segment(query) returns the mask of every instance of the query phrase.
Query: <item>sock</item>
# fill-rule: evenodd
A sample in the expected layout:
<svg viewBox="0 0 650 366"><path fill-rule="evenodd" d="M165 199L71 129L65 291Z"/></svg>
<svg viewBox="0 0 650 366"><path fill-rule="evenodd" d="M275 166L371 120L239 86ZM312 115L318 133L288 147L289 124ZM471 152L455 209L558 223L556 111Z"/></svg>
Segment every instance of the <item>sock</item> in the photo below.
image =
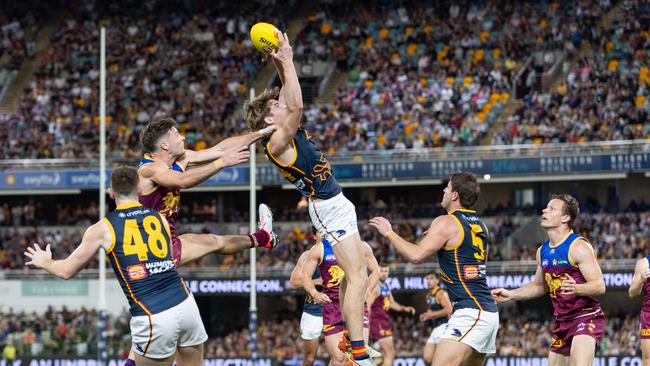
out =
<svg viewBox="0 0 650 366"><path fill-rule="evenodd" d="M258 246L269 248L270 244L270 240L271 238L269 233L263 230L259 230L256 232L248 235L251 240L251 248Z"/></svg>
<svg viewBox="0 0 650 366"><path fill-rule="evenodd" d="M124 366L136 366L136 364L134 360L133 359L127 358L125 362Z"/></svg>
<svg viewBox="0 0 650 366"><path fill-rule="evenodd" d="M359 360L368 359L369 357L365 347L364 341L362 340L358 340L356 341L351 341L352 357L353 355L354 360Z"/></svg>

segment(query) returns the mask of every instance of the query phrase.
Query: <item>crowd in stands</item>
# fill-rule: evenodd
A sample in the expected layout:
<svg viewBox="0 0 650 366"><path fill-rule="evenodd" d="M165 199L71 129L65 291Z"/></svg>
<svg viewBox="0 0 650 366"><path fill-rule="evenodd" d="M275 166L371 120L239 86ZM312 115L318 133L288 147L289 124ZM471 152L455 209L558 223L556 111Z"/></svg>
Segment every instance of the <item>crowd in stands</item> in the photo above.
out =
<svg viewBox="0 0 650 366"><path fill-rule="evenodd" d="M337 93L334 103L306 106L303 122L329 153L336 152L476 145L481 143L509 100L513 79L532 53L556 50L570 57L587 41L604 54L579 63L553 95L533 93L525 96L525 105L493 140L493 144L639 138L648 134L640 127L647 116L647 32L641 31L649 14L646 0L626 0L619 20L614 23L615 33L599 30L601 18L612 8L611 0L520 3L516 1L455 2L443 1L431 4L418 0L365 3L331 0L320 2L293 44L297 57L334 60L350 79ZM74 0L61 10L63 17L32 80L26 85L16 114L0 116L0 125L11 126L0 130L2 158L96 158L98 145L98 50L99 24L107 25L107 90L108 142L110 159L132 159L139 156L138 132L150 119L164 115L176 118L190 148L200 149L246 129L239 109L250 85L262 66L260 54L252 48L247 32L254 21L260 18L286 28L294 2L236 3L226 1L170 2L150 0L139 6L121 2L103 3L92 0ZM593 99L589 94L592 89L600 90ZM601 90L614 87L616 92Z"/></svg>
<svg viewBox="0 0 650 366"><path fill-rule="evenodd" d="M172 116L176 119L189 147L200 149L246 128L239 117L242 99L248 96L249 82L261 66L261 55L252 46L248 33L253 22L261 17L280 26L285 22L275 14L290 15L291 3L270 1L234 3L229 1L146 1L141 4L119 1L109 3L91 0L78 0L67 3L60 27L54 33L32 81L25 87L16 114L3 116L0 124L12 127L2 129L0 139L10 142L1 146L3 158L88 158L98 156L99 26L106 25L107 55L107 144L110 158L129 159L140 155L138 131L154 117Z"/></svg>
<svg viewBox="0 0 650 366"><path fill-rule="evenodd" d="M641 139L650 137L650 76L648 72L650 65L650 36L647 31L647 25L650 20L650 3L646 0L625 0L621 11L612 23L611 28L603 32L593 46L594 52L579 60L557 87L548 93L532 93L523 98L524 104L507 122L501 133L495 134L493 144L524 143L577 142L606 140Z"/></svg>
<svg viewBox="0 0 650 366"><path fill-rule="evenodd" d="M46 210L40 210L41 202L28 201L24 202L17 201L13 204L5 203L0 209L0 269L23 269L25 247L34 243L51 243L55 257L62 257L72 252L79 243L85 228L98 219L98 205L92 201L84 205L73 203L60 203ZM574 225L574 230L589 239L600 259L632 259L645 255L650 235L650 207L643 201L633 201L624 209L609 213L595 201L585 199L585 204ZM392 263L406 262L386 240L367 224L367 218L379 215L389 218L394 224L393 229L408 241L417 242L427 229L431 218L441 213L434 207L419 210L409 217L406 201L403 205L388 205L379 198L375 202L358 206L361 236L373 249L375 256L381 261ZM271 251L257 251L257 266L260 271L270 270L277 271L291 270L297 257L315 242L305 210L286 208L275 210L276 223L297 222L295 226L276 226L276 232L281 236L280 244ZM482 216L489 217L490 261L505 261L534 260L538 243L512 243L510 238L524 222L514 219L516 215L524 213L535 220L537 213L530 207L516 208L508 206L498 206ZM190 219L179 222L179 232L186 232L224 234L222 227L215 225L219 220L215 202L208 201L190 200L189 205L183 207L181 217ZM216 266L223 274L235 268L246 268L249 262L248 252L230 256L209 256L193 266ZM247 222L247 214L233 215L236 210L228 209L227 223ZM49 212L48 217L38 216L44 212ZM94 259L89 267L96 267Z"/></svg>
<svg viewBox="0 0 650 366"><path fill-rule="evenodd" d="M18 358L39 357L82 357L96 354L96 334L98 314L95 309L70 310L65 307L56 309L50 307L45 313L18 312L8 308L0 311L0 351L11 347ZM505 307L500 309L500 326L497 338L497 356L548 356L551 337L550 328L552 324L551 313L522 307ZM283 312L275 319L261 319L257 332L258 346L258 356L278 359L302 356L299 312ZM600 356L632 356L640 354L639 337L639 314L611 312L607 314L605 332L595 353ZM393 313L393 336L398 356L421 356L424 344L430 333L431 328L414 316ZM205 357L237 358L250 356L248 327L243 327L225 330L223 334L213 336L205 343ZM125 310L120 314L109 316L107 322L108 357L125 358L130 348L129 313ZM328 358L322 342L316 356Z"/></svg>
<svg viewBox="0 0 650 366"><path fill-rule="evenodd" d="M48 7L47 2L31 1L10 2L4 3L0 10L0 70L4 69L11 70L18 70L25 59L35 57L36 46L35 41L42 23L46 18Z"/></svg>

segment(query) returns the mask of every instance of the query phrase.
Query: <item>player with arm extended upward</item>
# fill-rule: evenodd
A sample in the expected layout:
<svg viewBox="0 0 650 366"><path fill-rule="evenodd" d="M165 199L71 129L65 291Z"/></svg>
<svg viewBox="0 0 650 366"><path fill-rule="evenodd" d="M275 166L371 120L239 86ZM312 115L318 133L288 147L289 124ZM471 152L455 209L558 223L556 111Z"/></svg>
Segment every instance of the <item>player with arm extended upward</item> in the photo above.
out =
<svg viewBox="0 0 650 366"><path fill-rule="evenodd" d="M324 239L330 243L341 267L346 274L341 290L342 311L349 327L352 351L356 363L363 366L371 365L363 338L364 297L368 286L368 273L363 256L363 244L358 231L355 207L343 194L340 186L332 174L331 166L312 138L306 130L300 127L303 105L301 90L293 60L293 52L286 35L279 33L279 49L270 55L275 65L282 84L281 90L265 90L252 101L244 104L245 118L251 130L257 130L269 126L276 126L277 130L273 132L269 138L263 138L262 143L266 155L285 178L295 185L296 189L309 200L309 211L312 222Z"/></svg>

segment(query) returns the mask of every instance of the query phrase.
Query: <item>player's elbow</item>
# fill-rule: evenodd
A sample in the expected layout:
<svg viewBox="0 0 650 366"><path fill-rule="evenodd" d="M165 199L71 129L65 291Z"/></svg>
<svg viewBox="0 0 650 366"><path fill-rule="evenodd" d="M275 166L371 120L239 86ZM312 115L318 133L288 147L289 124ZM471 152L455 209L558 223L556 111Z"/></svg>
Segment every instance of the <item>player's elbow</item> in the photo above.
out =
<svg viewBox="0 0 650 366"><path fill-rule="evenodd" d="M289 288L295 290L297 290L301 288L302 286L302 281L294 280L290 280L289 284Z"/></svg>
<svg viewBox="0 0 650 366"><path fill-rule="evenodd" d="M68 280L72 278L76 273L69 269L64 269L59 275L59 277L65 280Z"/></svg>
<svg viewBox="0 0 650 366"><path fill-rule="evenodd" d="M629 298L633 299L634 298L638 296L640 294L638 293L631 288L628 290L628 294Z"/></svg>
<svg viewBox="0 0 650 366"><path fill-rule="evenodd" d="M606 292L606 288L605 284L603 280L598 281L598 285L596 291L597 291L596 294L597 296L604 295Z"/></svg>
<svg viewBox="0 0 650 366"><path fill-rule="evenodd" d="M423 251L417 251L411 255L409 259L412 263L417 264L423 263L426 260L427 256L425 252Z"/></svg>

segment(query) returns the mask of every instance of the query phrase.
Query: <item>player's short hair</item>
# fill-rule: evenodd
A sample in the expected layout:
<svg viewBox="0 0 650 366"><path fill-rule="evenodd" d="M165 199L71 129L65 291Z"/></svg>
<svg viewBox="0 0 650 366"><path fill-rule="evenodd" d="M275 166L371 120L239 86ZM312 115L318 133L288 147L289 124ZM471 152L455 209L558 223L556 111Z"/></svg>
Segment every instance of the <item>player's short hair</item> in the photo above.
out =
<svg viewBox="0 0 650 366"><path fill-rule="evenodd" d="M244 112L244 118L252 132L263 128L265 125L264 121L265 117L270 116L270 108L267 103L271 100L278 99L280 90L278 88L266 89L251 101L245 101L243 106Z"/></svg>
<svg viewBox="0 0 650 366"><path fill-rule="evenodd" d="M451 175L449 179L451 183L452 191L458 193L461 206L471 210L478 199L480 192L479 184L475 175L471 173L463 172L459 172Z"/></svg>
<svg viewBox="0 0 650 366"><path fill-rule="evenodd" d="M140 141L144 151L150 153L154 153L157 149L159 140L169 132L173 128L176 126L176 122L173 118L165 117L166 118L155 119L146 125L140 134Z"/></svg>
<svg viewBox="0 0 650 366"><path fill-rule="evenodd" d="M580 211L579 204L578 200L569 194L564 193L562 194L552 194L551 199L556 199L560 200L564 202L563 209L563 215L569 215L571 220L567 223L568 227L572 228L576 218Z"/></svg>
<svg viewBox="0 0 650 366"><path fill-rule="evenodd" d="M390 267L390 265L386 262L380 262L379 265L379 267Z"/></svg>
<svg viewBox="0 0 650 366"><path fill-rule="evenodd" d="M111 188L113 192L119 195L124 196L128 196L133 194L137 192L137 188L139 180L139 177L136 169L126 166L121 166L113 171L111 175Z"/></svg>
<svg viewBox="0 0 650 366"><path fill-rule="evenodd" d="M439 277L438 273L434 270L429 270L431 271L427 272L426 276L435 276L437 278Z"/></svg>

